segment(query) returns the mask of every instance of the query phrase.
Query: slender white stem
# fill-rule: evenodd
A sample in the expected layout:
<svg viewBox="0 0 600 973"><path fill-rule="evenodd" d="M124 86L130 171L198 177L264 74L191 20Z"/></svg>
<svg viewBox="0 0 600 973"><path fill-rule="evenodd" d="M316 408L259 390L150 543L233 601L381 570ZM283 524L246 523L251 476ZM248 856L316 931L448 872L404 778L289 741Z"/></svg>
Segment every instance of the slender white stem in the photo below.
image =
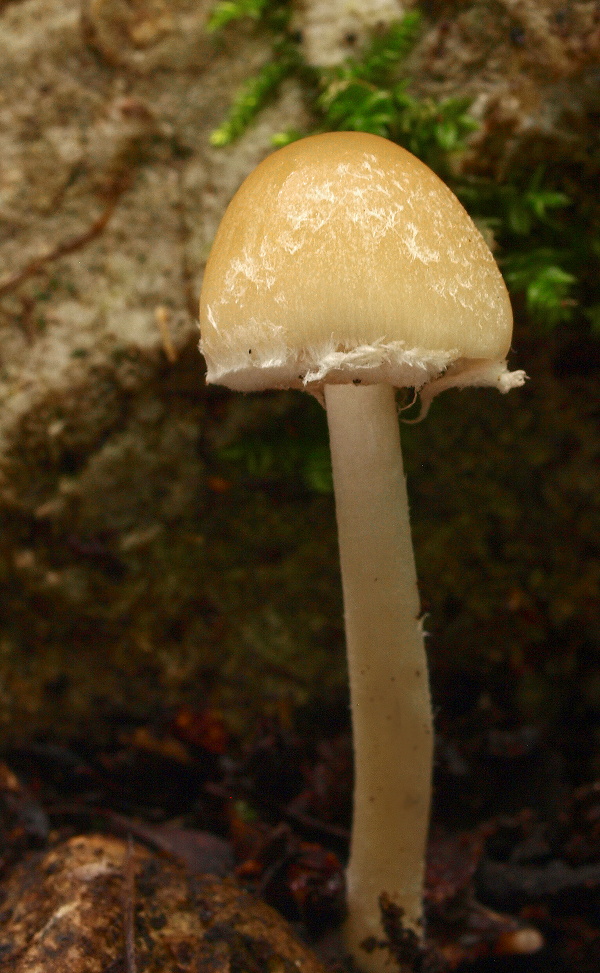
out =
<svg viewBox="0 0 600 973"><path fill-rule="evenodd" d="M383 938L378 897L383 893L404 910L404 925L421 935L424 862L430 805L433 736L426 658L419 615L420 609L394 391L390 385L326 385L325 394L332 460L343 589L354 742L355 780L352 837L347 877L348 913L346 942L358 966L369 973L390 972L386 950L365 951L360 944L368 937Z"/></svg>

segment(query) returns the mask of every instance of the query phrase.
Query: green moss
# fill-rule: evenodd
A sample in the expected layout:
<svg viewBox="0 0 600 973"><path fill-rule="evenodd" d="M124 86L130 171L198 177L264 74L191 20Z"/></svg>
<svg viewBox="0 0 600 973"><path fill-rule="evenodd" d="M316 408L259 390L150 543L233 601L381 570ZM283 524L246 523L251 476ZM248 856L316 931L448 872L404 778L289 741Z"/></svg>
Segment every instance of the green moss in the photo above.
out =
<svg viewBox="0 0 600 973"><path fill-rule="evenodd" d="M462 181L455 188L464 203L480 224L492 234L498 247L498 256L508 287L514 295L522 295L531 323L545 330L573 321L577 314L583 282L581 272L590 262L591 236L580 232L583 228L575 213L576 204L544 167L539 167L532 176L515 174L513 183L500 184L487 180Z"/></svg>
<svg viewBox="0 0 600 973"><path fill-rule="evenodd" d="M310 493L331 494L333 490L331 467L325 418L323 411L314 400L303 397L302 401L282 419L276 415L257 431L245 430L233 441L219 451L219 457L223 464L223 471L226 475L232 468L247 480L259 484L278 484L300 485Z"/></svg>
<svg viewBox="0 0 600 973"><path fill-rule="evenodd" d="M267 0L220 0L215 6L208 21L207 28L210 32L217 32L236 20L245 19L260 21L276 27L280 25L287 24L289 4Z"/></svg>
<svg viewBox="0 0 600 973"><path fill-rule="evenodd" d="M297 64L297 53L291 45L280 45L277 54L277 59L266 63L255 76L248 79L235 95L227 117L220 126L211 133L210 140L213 145L219 147L228 145L244 132L258 113L276 93L282 81L295 71Z"/></svg>

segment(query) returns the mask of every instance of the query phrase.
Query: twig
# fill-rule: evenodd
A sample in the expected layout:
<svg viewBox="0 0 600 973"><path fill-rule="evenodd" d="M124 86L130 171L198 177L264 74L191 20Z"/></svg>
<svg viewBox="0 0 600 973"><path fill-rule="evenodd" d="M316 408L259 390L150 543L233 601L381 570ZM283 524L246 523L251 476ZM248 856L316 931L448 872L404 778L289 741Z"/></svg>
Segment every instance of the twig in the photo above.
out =
<svg viewBox="0 0 600 973"><path fill-rule="evenodd" d="M124 928L126 965L127 973L136 973L135 934L135 873L133 839L129 834L124 865Z"/></svg>
<svg viewBox="0 0 600 973"><path fill-rule="evenodd" d="M170 364L174 364L177 360L178 356L177 350L172 339L169 328L169 311L165 306L161 305L155 308L155 319L160 332L163 348L166 356Z"/></svg>
<svg viewBox="0 0 600 973"><path fill-rule="evenodd" d="M27 279L41 271L46 264L80 249L97 236L104 230L114 211L121 192L116 192L100 215L91 225L88 229L77 235L60 243L52 250L42 256L35 258L0 284L0 298L14 290Z"/></svg>
<svg viewBox="0 0 600 973"><path fill-rule="evenodd" d="M177 228L181 253L181 280L186 308L192 320L196 321L198 314L198 309L193 276L189 263L187 251L190 236L190 232L186 216L184 201L183 170L181 166L176 167L178 191L175 207L178 224Z"/></svg>

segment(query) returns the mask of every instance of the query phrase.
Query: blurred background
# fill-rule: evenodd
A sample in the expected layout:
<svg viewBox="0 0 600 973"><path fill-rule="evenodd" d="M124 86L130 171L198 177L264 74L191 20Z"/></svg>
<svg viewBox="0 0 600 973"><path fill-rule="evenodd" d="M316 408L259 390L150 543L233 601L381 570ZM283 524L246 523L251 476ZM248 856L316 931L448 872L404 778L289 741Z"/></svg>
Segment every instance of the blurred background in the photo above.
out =
<svg viewBox="0 0 600 973"><path fill-rule="evenodd" d="M600 10L595 0L447 0L403 5L392 0L286 3L159 0L143 5L123 0L5 0L0 13L0 742L84 739L104 743L185 707L218 714L228 732L242 737L259 717L317 711L334 725L346 723L346 679L334 515L324 413L309 396L293 393L242 396L205 386L196 321L202 270L223 209L246 174L273 148L305 133L330 129L363 129L390 137L417 153L451 185L487 237L508 283L516 312L512 367L527 370L529 383L504 398L488 390L451 391L435 402L425 422L402 429L438 730L448 744L466 734L495 732L498 746L530 746L509 736L527 726L552 747L572 784L600 774L600 689L599 562L600 212L598 198L600 91Z"/></svg>

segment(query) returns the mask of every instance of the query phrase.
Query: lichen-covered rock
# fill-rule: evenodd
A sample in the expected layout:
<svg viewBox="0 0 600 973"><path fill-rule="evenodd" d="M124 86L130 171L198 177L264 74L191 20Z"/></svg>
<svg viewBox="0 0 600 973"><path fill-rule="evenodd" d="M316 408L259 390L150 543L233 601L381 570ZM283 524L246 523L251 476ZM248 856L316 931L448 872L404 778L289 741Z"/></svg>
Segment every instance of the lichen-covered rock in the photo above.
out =
<svg viewBox="0 0 600 973"><path fill-rule="evenodd" d="M512 168L566 160L589 163L599 150L595 117L600 107L600 15L595 0L566 4L559 0L500 0L492 5L486 0L477 0L455 7L452 16L443 16L431 23L416 53L416 90L437 97L459 95L473 98L473 113L482 123L472 139L472 154L465 162L473 169L503 180Z"/></svg>
<svg viewBox="0 0 600 973"><path fill-rule="evenodd" d="M0 960L4 973L101 973L126 966L126 949L141 973L178 973L182 968L225 972L233 968L243 973L269 969L273 973L324 973L324 967L296 938L288 925L274 910L245 892L232 881L190 876L179 867L141 847L106 836L75 837L43 854L29 855L0 886L2 898L2 925L0 931Z"/></svg>
<svg viewBox="0 0 600 973"><path fill-rule="evenodd" d="M122 66L143 73L159 68L182 70L191 69L199 70L206 66L214 54L215 48L206 30L207 17L213 5L209 0L154 0L142 4L126 0L85 0L82 11L83 24L87 39L110 64Z"/></svg>

